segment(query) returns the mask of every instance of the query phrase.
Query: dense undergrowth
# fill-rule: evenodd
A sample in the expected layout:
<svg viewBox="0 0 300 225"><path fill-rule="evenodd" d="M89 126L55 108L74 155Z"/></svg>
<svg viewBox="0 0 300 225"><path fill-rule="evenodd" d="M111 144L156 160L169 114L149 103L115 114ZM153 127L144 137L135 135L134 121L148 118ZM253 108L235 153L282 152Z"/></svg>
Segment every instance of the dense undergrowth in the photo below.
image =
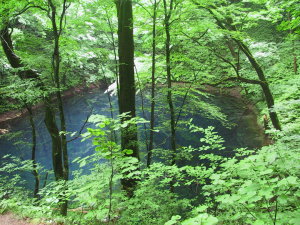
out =
<svg viewBox="0 0 300 225"><path fill-rule="evenodd" d="M142 164L140 166L135 158L123 157L125 153L130 155L130 149L120 153L120 146L110 139L113 135L112 131L119 131L121 124L116 121L100 116L93 116L90 120L97 124L98 129L91 129L85 134L85 138L93 137L93 144L97 145L95 154L82 159L76 159L82 168L89 163L95 163L89 175L82 175L80 170L73 172L75 178L67 183L67 191L62 192L64 183L56 182L50 183L40 191L38 200L29 197L29 192L22 188L20 176L13 171L31 171L31 162L13 158L13 163L8 163L0 168L7 176L1 175L1 204L1 212L8 211L13 211L23 216L34 218L42 218L47 221L62 222L66 224L104 224L108 223L113 224L280 224L297 224L300 219L299 202L300 195L299 188L299 125L298 121L299 107L299 100L287 98L275 109L280 112L283 123L283 131L269 130L269 137L275 141L272 145L253 150L237 149L234 157L230 158L223 156L222 138L214 132L212 127L204 128L194 126L191 121L187 125L191 132L202 132L206 136L199 141L207 143L196 149L190 146L183 147L179 156L189 160L198 156L199 162L197 166L185 166L181 167L168 165L168 154L164 154L166 163L153 163L149 169ZM128 199L120 188L120 179L133 176L139 181L133 198ZM60 217L57 209L62 198L68 199L70 203L68 217ZM171 178L175 178L175 194L170 192L169 185ZM100 164L96 163L101 158L106 158L106 163ZM130 121L136 123L144 122L140 118ZM184 197L178 193L190 193L189 197ZM213 149L218 151L209 151Z"/></svg>

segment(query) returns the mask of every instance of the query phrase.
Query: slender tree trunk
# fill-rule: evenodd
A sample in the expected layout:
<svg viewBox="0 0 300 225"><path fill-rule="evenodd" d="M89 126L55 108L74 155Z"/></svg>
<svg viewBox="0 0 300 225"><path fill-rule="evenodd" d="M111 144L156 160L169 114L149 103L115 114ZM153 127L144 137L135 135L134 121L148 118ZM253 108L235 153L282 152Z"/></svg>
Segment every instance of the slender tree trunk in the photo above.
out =
<svg viewBox="0 0 300 225"><path fill-rule="evenodd" d="M109 102L110 108L111 118L114 119L113 112L113 107L110 96L110 93L107 91L107 94ZM109 87L107 79L105 75L105 72L102 66L101 67L104 78L106 86L106 91L107 89L108 91L108 87ZM111 132L113 135L112 141L113 140L116 144L117 142L117 136L115 130L111 130Z"/></svg>
<svg viewBox="0 0 300 225"><path fill-rule="evenodd" d="M119 110L120 114L124 113L128 113L129 117L122 118L122 123L136 116L135 111L135 91L134 68L134 52L133 29L132 0L119 0L115 2L117 6L118 20L118 38L119 70L120 83L119 106ZM129 124L126 128L122 128L121 133L121 145L122 149L133 149L133 154L127 156L134 157L140 160L138 147L137 142L137 128L136 124ZM129 197L133 197L133 192L135 188L137 180L135 179L122 179L121 181L122 187L127 193Z"/></svg>
<svg viewBox="0 0 300 225"><path fill-rule="evenodd" d="M39 183L39 178L38 173L36 167L36 155L35 157L36 151L36 132L35 125L33 119L33 115L31 106L26 105L26 108L29 113L29 117L32 130L32 151L33 169L33 174L35 178L35 185L34 194L34 198L38 199Z"/></svg>
<svg viewBox="0 0 300 225"><path fill-rule="evenodd" d="M110 28L111 35L112 41L112 45L114 54L115 68L115 76L117 87L117 92L118 100L120 99L119 92L119 86L118 69L118 64L117 60L116 45L114 35L114 31L107 11L106 12L106 13L108 24Z"/></svg>
<svg viewBox="0 0 300 225"><path fill-rule="evenodd" d="M292 39L292 47L293 55L294 69L295 74L297 74L297 65L296 56L294 52L294 42ZM289 24L291 24L290 13L291 12L288 12L288 16ZM293 32L291 26L290 28L290 33L292 37Z"/></svg>
<svg viewBox="0 0 300 225"><path fill-rule="evenodd" d="M50 96L46 95L47 96L43 99L45 106L45 117L44 121L47 129L51 137L52 143L52 154L53 168L56 180L62 179L63 175L63 168L61 160L61 141L59 135L59 130L58 130L55 118L55 113L52 100ZM10 64L14 68L20 68L25 66L22 63L20 58L15 54L12 44L10 35L7 26L1 32L1 43L6 56ZM45 89L44 85L41 81L39 77L34 70L25 70L27 71L17 73L21 79L36 79L40 88Z"/></svg>
<svg viewBox="0 0 300 225"><path fill-rule="evenodd" d="M56 8L53 3L52 0L48 0L50 6L52 11L52 14L50 18L51 19L54 36L55 41L54 50L52 57L52 65L54 73L54 78L56 86L56 92L58 108L60 118L61 128L61 142L63 161L63 179L68 182L69 176L69 169L68 156L67 147L66 128L66 124L65 119L62 99L60 87L59 73L60 65L59 41L59 40L62 29L62 23L65 13L67 7L66 4L66 0L64 0L63 7L63 11L60 20L60 28L59 32L57 27L56 20ZM60 213L63 215L67 215L68 200L63 200Z"/></svg>
<svg viewBox="0 0 300 225"><path fill-rule="evenodd" d="M167 98L169 105L171 117L171 145L172 155L171 164L172 166L176 164L175 158L176 156L176 147L175 128L175 112L173 103L172 98L172 92L171 88L172 88L171 80L170 51L170 18L172 13L173 7L173 0L170 1L169 12L169 14L167 8L166 0L164 0L165 18L165 22L166 40L165 44L166 50L166 55L167 73L167 77L168 91ZM173 178L170 182L170 190L173 194L175 192L174 187L174 180Z"/></svg>
<svg viewBox="0 0 300 225"><path fill-rule="evenodd" d="M46 96L44 99L45 107L45 117L44 121L52 140L52 155L53 167L56 181L63 179L68 181L68 175L69 171L68 167L67 144L66 137L63 133L61 140L59 133L59 130L56 123L55 116L55 111L53 105L52 100L50 96ZM5 27L1 32L1 43L4 51L8 60L13 68L17 68L24 67L22 63L20 58L14 53L10 35L8 31L8 27ZM59 58L58 39L59 37L56 25L55 17L56 9L51 0L47 0L52 9L52 17L50 17L51 21L55 23L53 27L55 38L55 49L53 54L52 63L53 66L56 84L59 83L58 74L59 76ZM44 89L44 85L35 71L31 70L27 70L18 74L22 79L26 79L30 78L37 79L38 85ZM62 100L60 92L60 88L61 87L57 86L57 90L58 108L60 113L61 123L61 130L65 132L65 122L63 114ZM61 214L66 215L67 211L67 201L63 202L61 210ZM62 26L62 19L66 9L66 0L65 0L63 14L60 21ZM62 149L63 151L63 156L64 166L61 158L62 157ZM54 22L52 19L54 16Z"/></svg>
<svg viewBox="0 0 300 225"><path fill-rule="evenodd" d="M137 70L137 68L135 67L138 83L140 89L141 101L141 105L143 114L143 118L146 119L146 116L144 108L144 103L143 90L139 77ZM144 129L145 139L146 147L146 151L149 152L149 146L148 142L147 129L146 123L144 123Z"/></svg>
<svg viewBox="0 0 300 225"><path fill-rule="evenodd" d="M150 132L149 149L147 159L147 167L150 167L152 155L153 146L154 138L154 130L153 132L154 126L154 120L155 120L154 116L155 102L154 97L155 99L155 65L156 45L156 14L157 4L156 0L154 0L154 6L153 25L153 34L152 53L152 75L151 79L152 83L151 88L151 111L150 128Z"/></svg>

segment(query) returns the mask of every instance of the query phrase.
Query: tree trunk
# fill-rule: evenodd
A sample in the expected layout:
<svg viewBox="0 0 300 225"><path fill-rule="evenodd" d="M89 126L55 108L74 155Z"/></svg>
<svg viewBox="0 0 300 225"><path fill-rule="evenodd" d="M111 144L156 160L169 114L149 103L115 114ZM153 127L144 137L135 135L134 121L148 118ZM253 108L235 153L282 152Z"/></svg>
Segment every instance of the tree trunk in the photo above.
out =
<svg viewBox="0 0 300 225"><path fill-rule="evenodd" d="M252 54L249 48L245 45L243 41L234 37L231 37L238 45L241 50L242 50L249 60L252 66L255 70L258 76L260 81L262 82L261 86L265 95L271 121L275 129L280 130L281 130L281 126L278 117L277 113L273 111L274 101L273 97L263 71L261 67ZM222 20L221 20L216 16L212 10L212 9L216 9L216 7L210 5L211 8L206 7L202 6L197 3L195 3L199 8L203 8L209 11L209 13L213 16L217 23L217 24L221 29L226 30L233 31L237 32L238 31L230 14L227 14L227 15L226 19ZM225 7L227 3L223 3ZM223 22L227 25L225 26L224 24L223 26Z"/></svg>
<svg viewBox="0 0 300 225"><path fill-rule="evenodd" d="M235 51L235 50L232 40L227 40L226 43L230 51L232 56L235 60L236 62L236 66L239 71L241 69L238 58L240 57L238 55Z"/></svg>
<svg viewBox="0 0 300 225"><path fill-rule="evenodd" d="M151 110L150 129L150 139L148 155L147 160L147 167L150 167L152 155L153 146L154 136L154 130L153 132L154 126L154 120L155 120L154 116L155 100L154 101L155 93L155 64L156 44L156 12L157 4L156 0L154 0L154 6L153 25L153 34L152 53L152 75L151 79L152 83L151 90Z"/></svg>
<svg viewBox="0 0 300 225"><path fill-rule="evenodd" d="M114 32L111 21L110 20L108 13L108 11L106 11L106 13L108 24L110 28L111 37L112 41L112 45L114 54L115 68L115 81L117 86L117 90L118 102L120 98L119 93L119 85L118 68L117 56L116 49L116 45L114 36ZM118 103L119 105L119 102Z"/></svg>
<svg viewBox="0 0 300 225"><path fill-rule="evenodd" d="M59 73L60 65L59 41L60 36L62 27L62 22L66 9L66 0L64 0L63 7L63 11L61 15L60 22L60 30L59 32L57 27L56 20L56 8L53 3L52 0L48 0L50 6L52 11L52 14L50 18L51 19L54 36L55 41L54 50L52 57L52 65L54 73L54 77L56 88L56 92L58 108L60 118L61 128L61 142L63 161L63 177L64 181L68 181L69 175L69 169L68 156L67 147L66 128L66 124L65 119L62 99L60 87ZM67 210L68 202L67 200L63 200L60 213L65 216L67 215Z"/></svg>
<svg viewBox="0 0 300 225"><path fill-rule="evenodd" d="M134 68L134 52L133 29L132 0L119 0L116 1L118 17L118 37L119 69L119 75L120 79L119 83L120 87L119 100L119 110L120 114L124 113L128 113L129 117L124 117L121 122L124 123L125 121L135 117L135 91ZM137 142L137 128L136 124L131 124L126 127L121 129L121 144L122 150L127 149L133 149L133 154L127 156L136 158L140 160L139 156L139 152ZM137 180L132 178L130 179L121 179L122 188L126 191L128 196L131 197L133 196L133 192L135 188Z"/></svg>
<svg viewBox="0 0 300 225"><path fill-rule="evenodd" d="M172 92L171 88L172 88L171 80L170 51L170 18L172 13L173 7L173 0L170 1L169 12L168 14L167 9L166 0L164 0L165 17L165 21L166 40L165 44L166 50L166 54L167 74L167 78L168 90L167 99L169 104L171 121L171 147L172 153L171 166L175 165L176 163L175 159L176 155L176 147L175 128L175 114L174 107L172 99ZM170 182L170 189L171 193L175 193L174 186L174 180L173 178Z"/></svg>
<svg viewBox="0 0 300 225"><path fill-rule="evenodd" d="M296 56L294 52L294 41L292 41L292 45L293 55L294 69L294 73L297 74L297 65ZM291 24L290 13L291 12L288 12L288 16L289 24ZM290 28L290 33L292 37L293 32L291 26Z"/></svg>
<svg viewBox="0 0 300 225"><path fill-rule="evenodd" d="M29 117L32 130L32 153L33 167L33 171L32 171L35 178L35 185L34 194L34 198L38 199L39 184L39 180L38 173L36 169L36 159L35 155L36 151L36 131L33 119L33 116L31 106L26 105L27 110L29 113Z"/></svg>
<svg viewBox="0 0 300 225"><path fill-rule="evenodd" d="M268 84L263 71L261 67L258 63L254 57L251 53L250 49L240 40L234 38L233 40L238 44L241 50L242 50L249 60L251 64L254 68L261 82L262 81L263 82L261 85L262 88L264 93L269 111L270 118L273 125L275 129L280 130L282 129L276 112L272 111L274 104L274 100Z"/></svg>
<svg viewBox="0 0 300 225"><path fill-rule="evenodd" d="M269 110L269 113L271 121L275 129L280 130L282 129L281 126L277 113L273 111L274 101L273 96L269 87L268 83L266 79L263 71L261 67L252 54L250 50L242 40L232 37L232 38L238 45L241 50L242 50L249 60L252 66L255 70L258 76L259 80L263 82L263 84L261 84L262 89L266 98L267 106ZM228 27L229 25L229 30L231 30L237 32L237 30L236 26L231 24L234 24L233 18L229 16L226 18L227 22ZM220 26L220 23L217 24Z"/></svg>
<svg viewBox="0 0 300 225"><path fill-rule="evenodd" d="M63 169L61 159L61 141L59 135L59 130L58 130L55 118L55 113L51 97L48 95L44 98L45 112L45 117L44 121L47 129L51 137L52 141L52 154L53 168L56 180L62 179L63 175ZM8 31L8 27L5 27L1 32L1 42L3 49L10 64L14 68L19 68L24 67L20 59L14 52L10 36ZM45 89L44 85L34 70L28 70L17 73L21 79L36 79L40 88Z"/></svg>
<svg viewBox="0 0 300 225"><path fill-rule="evenodd" d="M51 98L50 96L46 96L44 100L45 104L45 117L44 122L48 131L50 134L52 141L52 161L55 178L56 181L63 179L63 166L61 158L62 157L61 140L59 133L59 130L56 123L55 117L55 113Z"/></svg>

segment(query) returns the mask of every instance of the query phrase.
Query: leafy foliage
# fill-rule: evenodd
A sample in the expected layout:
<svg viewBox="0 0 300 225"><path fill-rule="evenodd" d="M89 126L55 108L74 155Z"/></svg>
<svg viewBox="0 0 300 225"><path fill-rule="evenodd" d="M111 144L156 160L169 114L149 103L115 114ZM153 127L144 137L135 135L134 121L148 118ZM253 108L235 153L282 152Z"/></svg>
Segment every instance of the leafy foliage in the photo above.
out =
<svg viewBox="0 0 300 225"><path fill-rule="evenodd" d="M179 146L176 153L176 165L170 166L171 153L169 149L156 148L152 153L160 159L146 169L143 159L139 165L136 158L124 156L132 154L132 150L126 149L122 151L118 140L121 128L125 128L132 124L147 124L146 119L134 118L121 124L119 120L127 114L121 115L115 120L99 115L94 115L88 120L96 125L82 135L83 140L93 139L92 144L96 146L94 155L75 159L82 168L91 166L90 174L84 176L81 171L72 171L74 178L68 182L51 182L40 191L40 202L33 201L24 186L20 173L33 170L31 161L22 161L16 157L12 157L12 163L5 163L0 169L0 211L11 210L24 214L39 216L53 221L74 224L184 224L298 224L300 219L299 202L299 142L300 138L299 73L295 69L299 64L299 4L294 1L269 1L261 0L241 1L195 0L189 1L175 1L174 12L170 20L172 82L181 84L172 86L173 97L180 100L187 94L189 103L194 105L193 109L184 106L175 108L176 115L199 114L222 121L225 126L231 126L220 108L201 100L199 96L208 99L212 96L202 92L201 84L219 85L217 90L221 93L235 88L256 105L260 112L259 118L268 113L261 87L253 83L223 82L228 78L237 75L236 68L242 78L253 80L258 78L247 56L243 55L239 46L233 42L232 38L243 40L264 71L275 101L275 106L271 109L279 114L283 131L270 130L266 131L273 144L259 149L237 149L232 158L224 153L223 139L210 126L205 129L194 125L189 121L179 121L176 129L184 131L186 136L203 134L200 147ZM0 83L1 112L12 108L21 108L26 104L35 104L47 95L80 85L98 84L101 80L116 81L118 60L116 56L117 16L113 1L72 1L60 41L61 67L60 79L62 86L60 91L55 87L52 75L51 59L53 40L53 30L45 12L39 8L45 6L43 1L34 1L35 6L22 12L29 1L10 1L1 2L1 29L8 24L15 52L25 66L17 69L11 68L2 49L0 53L1 78ZM153 1L134 1L134 12L136 69L138 73L139 90L150 102L152 97L145 88L151 80L149 73L151 68L152 26ZM162 88L156 89L155 102L162 106L155 111L161 121L155 130L165 130L171 126L166 116L169 112L166 105L166 75L164 59L165 38L163 30L165 25L163 8L159 3L157 8L156 65L156 84ZM41 90L36 81L18 79L15 75L29 68L35 68L46 88ZM120 184L120 179L135 178L138 182L133 198L128 199ZM58 215L57 210L64 199L71 203L68 217L63 218ZM218 20L221 24L235 26L237 30L219 29ZM175 193L171 193L169 189L171 179L175 181ZM5 106L12 98L19 103L11 107ZM181 167L181 161L189 163ZM186 92L190 84L191 92ZM214 13L214 17L207 9Z"/></svg>

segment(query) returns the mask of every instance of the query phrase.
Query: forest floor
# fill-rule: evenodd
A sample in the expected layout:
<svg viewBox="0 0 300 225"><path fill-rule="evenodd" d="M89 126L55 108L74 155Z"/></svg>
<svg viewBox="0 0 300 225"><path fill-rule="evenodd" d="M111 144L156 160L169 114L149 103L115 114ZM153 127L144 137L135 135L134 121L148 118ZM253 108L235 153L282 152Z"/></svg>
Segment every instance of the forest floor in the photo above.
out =
<svg viewBox="0 0 300 225"><path fill-rule="evenodd" d="M47 223L29 223L31 222L27 218L21 219L23 218L19 218L12 213L9 213L5 214L0 214L0 225L34 225L43 225Z"/></svg>

